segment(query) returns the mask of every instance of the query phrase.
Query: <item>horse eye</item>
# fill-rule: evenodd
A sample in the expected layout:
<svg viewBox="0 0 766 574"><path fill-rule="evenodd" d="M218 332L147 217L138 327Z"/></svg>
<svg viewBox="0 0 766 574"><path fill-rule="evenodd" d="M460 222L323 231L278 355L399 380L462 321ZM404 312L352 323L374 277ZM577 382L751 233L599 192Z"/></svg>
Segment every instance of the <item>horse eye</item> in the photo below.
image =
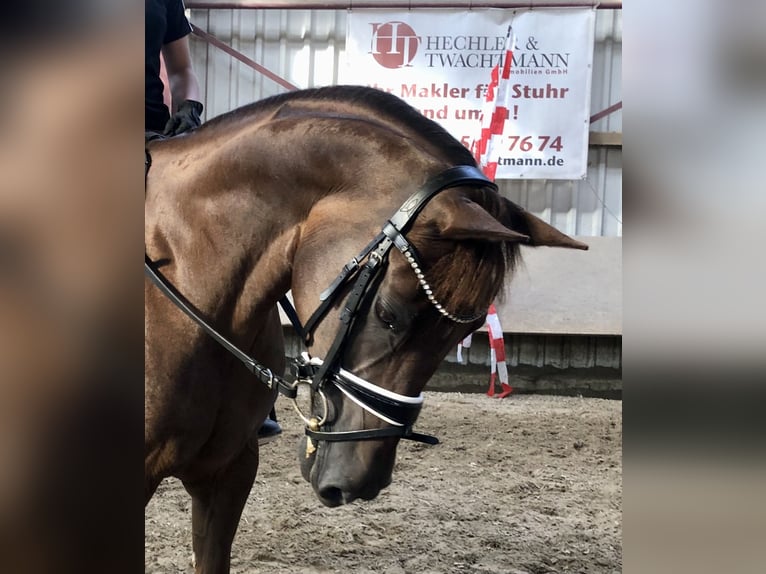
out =
<svg viewBox="0 0 766 574"><path fill-rule="evenodd" d="M375 304L375 312L379 320L386 325L387 328L396 331L397 327L397 320L395 315L379 298Z"/></svg>

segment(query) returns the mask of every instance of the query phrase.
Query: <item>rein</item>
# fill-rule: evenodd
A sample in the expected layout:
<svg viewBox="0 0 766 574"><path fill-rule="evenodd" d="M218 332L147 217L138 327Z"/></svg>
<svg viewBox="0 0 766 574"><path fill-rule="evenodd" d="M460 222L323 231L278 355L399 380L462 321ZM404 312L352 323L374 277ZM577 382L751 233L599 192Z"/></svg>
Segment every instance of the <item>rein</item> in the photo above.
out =
<svg viewBox="0 0 766 574"><path fill-rule="evenodd" d="M236 358L245 365L247 369L257 377L259 381L271 389L276 383L280 392L290 398L296 398L295 385L287 382L240 349L206 322L192 306L156 268L158 263L152 261L145 253L145 274L158 288L164 295L208 334L212 338L222 346Z"/></svg>
<svg viewBox="0 0 766 574"><path fill-rule="evenodd" d="M295 410L307 426L305 432L309 439L308 452L314 448L311 440L336 442L396 437L431 444L439 443L436 437L414 432L412 428L422 407L423 395L412 397L392 392L350 373L339 365L345 342L349 339L359 309L364 301L376 292L371 287L384 267L392 247L396 247L407 259L428 299L442 315L457 323L468 323L479 319L483 313L472 316L451 315L434 297L432 290L423 275L416 251L404 234L428 201L441 191L463 185L497 188L477 167L463 165L446 169L430 179L402 205L383 226L381 232L355 257L344 266L339 274L320 295L321 303L305 324L301 325L294 308L285 295L279 301L297 333L309 345L316 326L337 302L341 287L356 278L342 309L337 333L325 359L311 358L305 353L298 358L291 359L295 380L288 382L244 352L211 326L157 269L158 265L145 254L145 275L182 311L210 336L245 365L248 370L270 389L276 384L279 392L292 400ZM384 428L343 431L320 430L327 420L329 411L328 400L323 390L326 384L332 384L353 402L390 425ZM306 417L297 404L297 385L310 385L313 399L318 397L323 407L322 417ZM151 165L151 157L146 150L146 176Z"/></svg>

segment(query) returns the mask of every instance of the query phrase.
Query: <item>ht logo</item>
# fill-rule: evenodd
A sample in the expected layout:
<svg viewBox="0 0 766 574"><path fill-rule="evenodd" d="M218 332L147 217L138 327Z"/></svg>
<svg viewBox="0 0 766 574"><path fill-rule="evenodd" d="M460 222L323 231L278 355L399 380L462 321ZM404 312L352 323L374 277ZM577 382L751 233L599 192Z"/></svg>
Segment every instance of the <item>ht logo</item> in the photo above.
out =
<svg viewBox="0 0 766 574"><path fill-rule="evenodd" d="M393 69L408 66L415 56L420 43L420 39L409 25L403 22L395 21L383 23L371 23L372 28L371 47L370 52L378 63L384 67Z"/></svg>

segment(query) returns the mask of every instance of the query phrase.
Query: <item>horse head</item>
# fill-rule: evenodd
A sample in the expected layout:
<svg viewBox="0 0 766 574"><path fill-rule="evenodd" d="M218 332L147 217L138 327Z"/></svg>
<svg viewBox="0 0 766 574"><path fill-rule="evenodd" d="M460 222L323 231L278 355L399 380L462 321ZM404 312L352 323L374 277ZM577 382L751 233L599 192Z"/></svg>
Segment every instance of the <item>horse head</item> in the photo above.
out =
<svg viewBox="0 0 766 574"><path fill-rule="evenodd" d="M489 304L497 297L519 258L519 244L588 248L498 194L489 181L474 180L467 184L458 182L434 193L400 233L384 223L388 221L374 203L357 212L352 205L321 209L306 222L306 240L298 247L294 263L293 296L298 310L305 319L318 302L317 294L330 284L338 285L338 272L350 259L359 265L335 291L336 299L314 328L310 349L312 355L334 361L334 375L325 373L327 380L314 380L314 428L309 430L299 449L302 473L324 505L337 506L359 498L369 500L390 484L398 440L407 438L422 403L421 391L449 351L463 338L483 324ZM396 245L379 264L380 271L362 288L353 279L364 271L362 258L373 259L375 252L355 254L368 242L376 225ZM358 306L349 318L347 307L359 289ZM407 209L407 201L397 213Z"/></svg>

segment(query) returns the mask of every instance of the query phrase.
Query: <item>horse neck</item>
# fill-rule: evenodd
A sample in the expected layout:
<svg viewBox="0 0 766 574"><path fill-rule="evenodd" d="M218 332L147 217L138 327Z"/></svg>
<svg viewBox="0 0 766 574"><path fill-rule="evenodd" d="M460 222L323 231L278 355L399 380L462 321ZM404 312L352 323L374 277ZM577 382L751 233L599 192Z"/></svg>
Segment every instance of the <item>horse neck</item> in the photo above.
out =
<svg viewBox="0 0 766 574"><path fill-rule="evenodd" d="M225 146L217 147L212 143L204 146L156 146L152 151L152 164L147 181L145 240L147 252L155 260L168 260L162 271L186 297L211 318L231 315L235 324L245 324L255 316L268 310L289 287L289 270L302 209L300 201L293 201L289 194L270 183L255 186L251 183L258 180L256 167L243 160L244 148L232 154Z"/></svg>
<svg viewBox="0 0 766 574"><path fill-rule="evenodd" d="M193 293L201 308L233 313L246 321L259 311L269 308L290 288L294 255L300 244L316 229L315 223L336 229L315 234L324 238L318 250L339 249L341 241L353 250L367 242L420 182L414 174L437 170L442 164L396 130L367 118L343 119L319 115L311 117L299 116L246 125L239 130L201 130L197 135L157 145L147 195L147 249L174 262L171 276L183 293Z"/></svg>

